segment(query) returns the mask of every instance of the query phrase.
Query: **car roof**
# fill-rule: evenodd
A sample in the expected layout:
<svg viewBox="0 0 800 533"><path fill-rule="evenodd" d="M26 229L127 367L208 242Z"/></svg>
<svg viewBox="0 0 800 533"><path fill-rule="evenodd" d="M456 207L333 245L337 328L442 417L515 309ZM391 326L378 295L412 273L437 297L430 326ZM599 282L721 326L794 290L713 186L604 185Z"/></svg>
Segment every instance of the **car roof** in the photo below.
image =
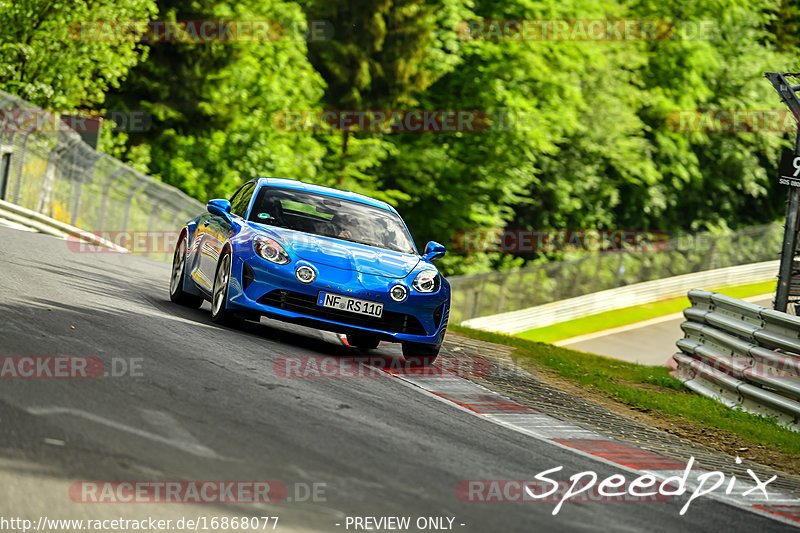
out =
<svg viewBox="0 0 800 533"><path fill-rule="evenodd" d="M392 212L398 214L392 206L387 203L361 194L308 183L293 179L266 177L262 177L257 179L257 186L265 185L282 188L304 191L352 201L384 209Z"/></svg>

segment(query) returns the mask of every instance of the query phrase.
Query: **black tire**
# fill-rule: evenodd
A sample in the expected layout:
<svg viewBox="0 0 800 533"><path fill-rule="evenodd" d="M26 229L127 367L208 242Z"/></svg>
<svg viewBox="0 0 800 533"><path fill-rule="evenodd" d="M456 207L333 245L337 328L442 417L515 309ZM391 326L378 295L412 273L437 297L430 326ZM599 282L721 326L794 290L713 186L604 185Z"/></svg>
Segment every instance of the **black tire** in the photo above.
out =
<svg viewBox="0 0 800 533"><path fill-rule="evenodd" d="M230 252L223 252L219 259L217 266L212 293L211 308L211 320L215 323L226 326L235 327L241 323L241 318L233 312L227 308L227 298L229 285L231 274L232 261Z"/></svg>
<svg viewBox="0 0 800 533"><path fill-rule="evenodd" d="M441 345L436 345L416 343L402 343L402 352L408 366L411 367L429 367L433 365L437 358L440 350Z"/></svg>
<svg viewBox="0 0 800 533"><path fill-rule="evenodd" d="M380 338L376 336L367 334L347 334L347 341L349 345L363 351L370 350L377 348L380 342Z"/></svg>
<svg viewBox="0 0 800 533"><path fill-rule="evenodd" d="M186 293L183 289L185 274L185 267L187 251L186 238L186 233L181 235L177 244L173 259L172 271L170 279L170 300L175 303L192 308L199 308L202 304L204 300L201 296Z"/></svg>

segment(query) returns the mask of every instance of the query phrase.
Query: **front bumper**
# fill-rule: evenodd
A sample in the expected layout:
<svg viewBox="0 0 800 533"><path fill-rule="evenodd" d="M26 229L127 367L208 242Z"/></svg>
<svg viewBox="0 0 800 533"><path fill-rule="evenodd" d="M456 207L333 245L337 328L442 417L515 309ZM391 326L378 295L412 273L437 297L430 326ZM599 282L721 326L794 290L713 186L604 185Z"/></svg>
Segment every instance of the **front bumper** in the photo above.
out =
<svg viewBox="0 0 800 533"><path fill-rule="evenodd" d="M410 280L381 277L297 260L285 265L277 265L265 260L251 251L240 250L233 254L232 274L228 296L228 307L233 310L259 314L280 320L340 333L371 334L392 342L411 342L427 344L441 344L446 329L449 312L450 288L444 279L437 293L421 294L410 288ZM383 315L380 319L350 312L327 308L316 305L317 296L320 290L384 304ZM300 283L295 276L295 269L301 265L311 266L317 274L315 281L309 284ZM389 288L398 282L410 289L406 301L396 302L389 297Z"/></svg>

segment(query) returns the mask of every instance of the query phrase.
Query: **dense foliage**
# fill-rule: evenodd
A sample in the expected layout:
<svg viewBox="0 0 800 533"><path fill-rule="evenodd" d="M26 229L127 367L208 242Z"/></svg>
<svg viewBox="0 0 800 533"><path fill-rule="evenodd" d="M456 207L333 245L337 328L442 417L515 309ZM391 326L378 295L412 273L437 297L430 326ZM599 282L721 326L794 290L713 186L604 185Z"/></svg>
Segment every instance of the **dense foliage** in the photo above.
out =
<svg viewBox="0 0 800 533"><path fill-rule="evenodd" d="M542 229L624 228L674 231L717 230L776 220L781 214L786 192L774 182L778 152L794 138L787 132L676 131L674 116L685 111L782 109L763 71L795 70L800 8L798 0L507 0L297 0L156 0L0 0L0 87L46 107L144 110L153 116L151 129L103 135L102 149L200 199L228 196L239 183L258 175L291 177L375 195L397 205L422 247L428 239L449 243L460 231L487 228ZM78 20L269 20L282 30L273 40L240 42L85 42L68 31ZM288 131L283 120L290 110L476 110L485 121L480 131L408 133L385 131ZM463 21L485 19L643 19L659 21L659 38L624 41L510 40L486 33L475 39ZM536 254L452 254L442 262L450 273L481 271L539 259Z"/></svg>

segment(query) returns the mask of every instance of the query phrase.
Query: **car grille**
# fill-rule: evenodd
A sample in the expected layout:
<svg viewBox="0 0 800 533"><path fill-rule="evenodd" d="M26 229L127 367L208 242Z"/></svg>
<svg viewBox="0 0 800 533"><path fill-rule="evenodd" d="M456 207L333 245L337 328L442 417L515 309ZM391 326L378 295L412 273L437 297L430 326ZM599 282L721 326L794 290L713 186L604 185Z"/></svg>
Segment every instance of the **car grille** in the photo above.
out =
<svg viewBox="0 0 800 533"><path fill-rule="evenodd" d="M417 318L411 315L384 310L381 318L362 316L347 311L317 306L317 297L287 290L274 290L260 297L257 303L317 318L334 321L350 325L398 333L417 335L426 335L427 333Z"/></svg>

